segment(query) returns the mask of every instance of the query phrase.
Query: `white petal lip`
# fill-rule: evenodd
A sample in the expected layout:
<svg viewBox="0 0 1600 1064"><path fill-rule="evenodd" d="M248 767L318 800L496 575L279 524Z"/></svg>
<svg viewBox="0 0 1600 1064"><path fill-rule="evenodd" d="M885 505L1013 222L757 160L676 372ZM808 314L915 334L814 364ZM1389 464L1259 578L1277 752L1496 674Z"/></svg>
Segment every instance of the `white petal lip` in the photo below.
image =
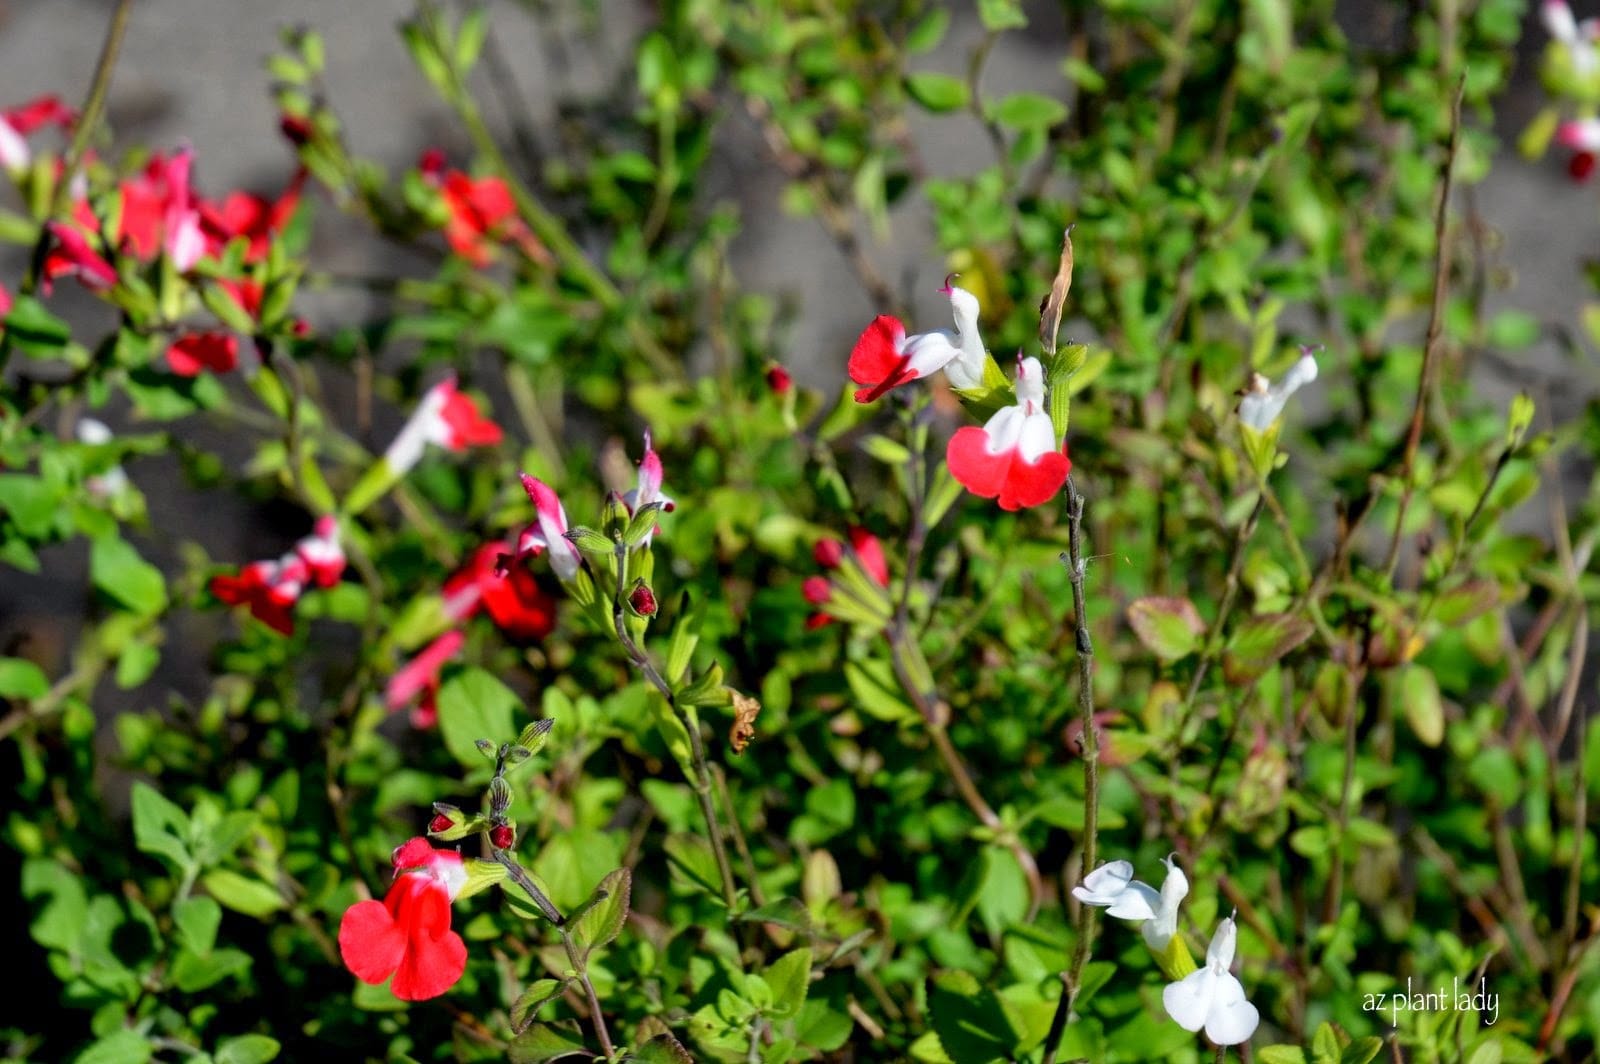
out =
<svg viewBox="0 0 1600 1064"><path fill-rule="evenodd" d="M1541 18L1545 28L1552 38L1564 44L1570 45L1578 41L1577 25L1571 7L1563 0L1546 0L1541 5Z"/></svg>
<svg viewBox="0 0 1600 1064"><path fill-rule="evenodd" d="M902 356L909 356L908 367L917 378L925 377L947 366L960 356L960 350L953 342L954 334L942 330L908 336L900 349Z"/></svg>
<svg viewBox="0 0 1600 1064"><path fill-rule="evenodd" d="M1236 947L1237 933L1235 921L1231 917L1222 920L1212 938L1207 951L1207 966L1221 972L1225 972L1231 967Z"/></svg>
<svg viewBox="0 0 1600 1064"><path fill-rule="evenodd" d="M1155 890L1142 882L1135 881L1130 883L1122 893L1107 909L1108 915L1119 918L1136 921L1150 921L1156 914L1156 908L1159 898Z"/></svg>
<svg viewBox="0 0 1600 1064"><path fill-rule="evenodd" d="M1090 872L1072 891L1074 897L1088 904L1108 904L1125 889L1132 880L1133 867L1130 861L1116 860L1104 864Z"/></svg>
<svg viewBox="0 0 1600 1064"><path fill-rule="evenodd" d="M1202 968L1163 988L1163 1004L1170 1017L1187 1031L1200 1031L1206 1024L1210 1015L1217 988L1217 974L1208 968Z"/></svg>
<svg viewBox="0 0 1600 1064"><path fill-rule="evenodd" d="M1241 421L1258 431L1266 432L1281 414L1290 396L1306 385L1316 380L1318 373L1318 366L1314 356L1305 353L1278 383L1273 384L1264 391L1247 393L1240 401L1238 411Z"/></svg>
<svg viewBox="0 0 1600 1064"><path fill-rule="evenodd" d="M1206 1019L1205 1030L1207 1037L1216 1045L1235 1045L1248 1041L1259 1025L1259 1011L1246 999L1244 989L1239 980L1230 973L1224 972L1215 975L1214 992Z"/></svg>
<svg viewBox="0 0 1600 1064"><path fill-rule="evenodd" d="M979 387L982 383L985 360L985 351L979 331L980 306L975 294L958 287L950 287L948 292L959 339L959 356L945 366L946 376L955 388L968 389Z"/></svg>

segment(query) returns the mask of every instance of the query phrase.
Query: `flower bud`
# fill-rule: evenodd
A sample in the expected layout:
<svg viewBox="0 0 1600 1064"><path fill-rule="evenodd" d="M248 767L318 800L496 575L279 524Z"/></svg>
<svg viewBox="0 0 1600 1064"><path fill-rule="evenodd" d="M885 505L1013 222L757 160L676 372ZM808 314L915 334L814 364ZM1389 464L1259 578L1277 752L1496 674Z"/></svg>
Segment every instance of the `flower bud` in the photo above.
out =
<svg viewBox="0 0 1600 1064"><path fill-rule="evenodd" d="M490 842L498 850L503 850L511 848L515 841L515 833L514 828L507 824L499 824L492 828L489 833Z"/></svg>
<svg viewBox="0 0 1600 1064"><path fill-rule="evenodd" d="M844 554L844 545L839 539L827 538L818 541L814 547L813 552L814 559L818 565L825 569L835 569L841 564Z"/></svg>
<svg viewBox="0 0 1600 1064"><path fill-rule="evenodd" d="M793 387L792 377L786 369L779 365L772 365L766 372L766 382L772 393L780 397L787 396Z"/></svg>
<svg viewBox="0 0 1600 1064"><path fill-rule="evenodd" d="M648 617L655 615L658 609L658 604L652 589L641 580L636 583L629 595L628 602L630 608L637 616Z"/></svg>
<svg viewBox="0 0 1600 1064"><path fill-rule="evenodd" d="M483 819L480 814L469 815L457 807L448 803L436 802L433 807L435 814L428 823L428 833L434 840L446 842L456 841L482 829Z"/></svg>
<svg viewBox="0 0 1600 1064"><path fill-rule="evenodd" d="M448 830L453 826L454 822L450 816L441 813L434 816L429 823L428 830L430 834L437 834Z"/></svg>
<svg viewBox="0 0 1600 1064"><path fill-rule="evenodd" d="M297 147L302 146L308 142L311 138L313 130L310 121L304 117L285 113L280 120L280 131L291 144Z"/></svg>

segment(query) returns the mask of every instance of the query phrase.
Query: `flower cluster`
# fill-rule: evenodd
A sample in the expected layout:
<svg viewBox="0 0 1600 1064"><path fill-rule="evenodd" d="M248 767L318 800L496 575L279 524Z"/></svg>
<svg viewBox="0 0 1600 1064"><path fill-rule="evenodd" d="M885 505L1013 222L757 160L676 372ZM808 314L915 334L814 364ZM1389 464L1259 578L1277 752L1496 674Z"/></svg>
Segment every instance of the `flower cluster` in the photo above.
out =
<svg viewBox="0 0 1600 1064"><path fill-rule="evenodd" d="M530 260L549 261L549 254L519 218L516 203L509 185L501 178L492 176L475 178L459 170L447 167L443 153L435 148L423 153L417 168L424 182L440 196L444 210L444 235L452 251L479 269L491 263L496 243L510 239Z"/></svg>
<svg viewBox="0 0 1600 1064"><path fill-rule="evenodd" d="M972 425L956 432L947 447L947 464L954 479L978 497L996 499L1003 510L1039 506L1056 497L1072 468L1046 403L1046 375L1039 359L1018 355L1012 403L1002 405L981 428ZM880 315L860 334L847 363L851 379L861 386L854 395L858 402L872 402L894 388L943 370L950 384L962 393L975 394L982 390L990 363L979 332L980 303L970 291L952 285L949 278L941 291L949 298L957 330L945 330L909 335L898 318Z"/></svg>
<svg viewBox="0 0 1600 1064"><path fill-rule="evenodd" d="M1551 39L1542 58L1540 74L1546 88L1552 95L1572 102L1578 115L1555 126L1554 138L1557 143L1573 151L1567 165L1573 180L1584 181L1593 172L1600 147L1600 118L1595 114L1600 105L1600 18L1578 20L1566 0L1542 0L1539 17ZM1525 143L1525 150L1538 154L1549 137L1549 126L1543 126L1536 140ZM1546 119L1554 124L1557 115L1552 108Z"/></svg>
<svg viewBox="0 0 1600 1064"><path fill-rule="evenodd" d="M206 261L219 268L228 246L236 240L244 242L239 263L246 267L265 259L272 236L282 230L297 209L305 173L299 172L275 200L235 190L219 201L209 201L196 194L192 183L193 151L185 147L169 155L155 154L140 172L117 183L110 225L96 214L81 180L75 187L70 219L48 223L53 244L45 259L42 277L46 293L61 277L76 277L91 290L106 291L120 284L117 260L127 260L142 266L164 260L178 275L190 275ZM239 363L238 337L228 330L180 331L166 352L169 369L180 376L194 376L203 371L229 372ZM263 293L260 283L245 276L216 278L216 284L237 307L226 316L239 323L260 321Z"/></svg>
<svg viewBox="0 0 1600 1064"><path fill-rule="evenodd" d="M1232 917L1222 920L1209 945L1204 966L1196 968L1176 927L1178 910L1190 887L1186 876L1171 857L1164 860L1169 872L1159 892L1133 878L1133 865L1125 860L1110 861L1089 873L1071 892L1080 903L1106 908L1109 915L1139 924L1144 940L1171 981L1163 990L1163 1004L1170 1017L1187 1031L1203 1031L1218 1046L1241 1044L1253 1035L1259 1023L1259 1011L1246 998L1242 984L1230 972L1238 934Z"/></svg>
<svg viewBox="0 0 1600 1064"><path fill-rule="evenodd" d="M326 588L338 583L346 566L346 559L339 542L337 520L330 515L316 520L312 534L301 539L290 552L275 560L256 561L245 565L235 575L219 574L210 579L209 588L214 597L227 604L247 606L254 617L285 636L293 633L293 608L305 590L312 586Z"/></svg>

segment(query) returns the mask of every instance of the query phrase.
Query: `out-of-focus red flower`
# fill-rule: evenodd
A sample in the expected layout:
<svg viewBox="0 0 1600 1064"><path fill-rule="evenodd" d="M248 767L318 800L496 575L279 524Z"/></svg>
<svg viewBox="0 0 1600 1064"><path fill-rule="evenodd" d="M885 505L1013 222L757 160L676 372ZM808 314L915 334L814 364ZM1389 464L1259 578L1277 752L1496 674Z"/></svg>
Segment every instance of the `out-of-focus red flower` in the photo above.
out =
<svg viewBox="0 0 1600 1064"><path fill-rule="evenodd" d="M1588 151L1579 151L1571 157L1568 164L1569 173L1573 180L1581 182L1587 180L1595 169L1596 161L1595 153Z"/></svg>
<svg viewBox="0 0 1600 1064"><path fill-rule="evenodd" d="M368 900L351 905L342 918L338 938L341 956L349 971L364 982L376 985L393 976L392 991L400 1000L419 1001L442 995L462 977L468 955L462 938L450 928L452 903L468 879L462 856L453 851L434 848L425 838L413 838L394 852L396 877L383 902Z"/></svg>
<svg viewBox="0 0 1600 1064"><path fill-rule="evenodd" d="M32 153L26 138L42 127L56 125L64 129L70 128L76 120L76 113L53 95L44 95L18 107L0 111L0 167L13 173L26 168L32 160Z"/></svg>
<svg viewBox="0 0 1600 1064"><path fill-rule="evenodd" d="M515 564L502 568L499 561L504 553L504 544L492 542L480 546L465 565L447 580L443 589L447 615L454 620L470 616L480 605L507 637L517 642L532 642L543 638L553 629L555 616L555 600L539 587L532 573L525 565Z"/></svg>
<svg viewBox="0 0 1600 1064"><path fill-rule="evenodd" d="M234 239L244 237L250 242L244 261L253 263L265 257L271 238L286 226L297 209L306 174L302 168L294 175L289 184L276 200L269 200L259 195L238 191L229 192L220 202L201 202L199 207L201 224L208 242L208 253L218 254Z"/></svg>
<svg viewBox="0 0 1600 1064"><path fill-rule="evenodd" d="M232 333L214 332L188 333L179 336L169 347L166 354L169 368L174 374L185 377L194 377L207 370L217 373L229 373L238 366L238 340Z"/></svg>
<svg viewBox="0 0 1600 1064"><path fill-rule="evenodd" d="M347 564L337 537L337 520L331 516L324 516L315 523L312 534L301 539L293 550L275 561L264 560L247 563L235 574L218 574L209 581L209 589L216 598L229 605L246 605L254 617L285 636L293 633L293 608L308 585L330 587L337 583Z"/></svg>
<svg viewBox="0 0 1600 1064"><path fill-rule="evenodd" d="M515 198L504 179L494 176L475 178L462 171L447 168L443 152L429 148L419 159L419 171L425 180L439 188L447 211L445 237L453 251L477 267L484 267L491 261L496 244L503 240L515 242L524 254L535 261L549 262L549 254L519 218Z"/></svg>
<svg viewBox="0 0 1600 1064"><path fill-rule="evenodd" d="M890 576L881 541L869 531L854 525L848 532L850 542L848 555L844 541L831 538L819 540L813 548L813 556L818 565L826 570L836 570L849 559L877 585L886 589L890 583ZM829 576L816 575L806 579L802 585L802 596L811 604L820 608L807 619L807 628L815 629L832 622L834 617L827 609L827 605L833 597L835 589L833 580Z"/></svg>

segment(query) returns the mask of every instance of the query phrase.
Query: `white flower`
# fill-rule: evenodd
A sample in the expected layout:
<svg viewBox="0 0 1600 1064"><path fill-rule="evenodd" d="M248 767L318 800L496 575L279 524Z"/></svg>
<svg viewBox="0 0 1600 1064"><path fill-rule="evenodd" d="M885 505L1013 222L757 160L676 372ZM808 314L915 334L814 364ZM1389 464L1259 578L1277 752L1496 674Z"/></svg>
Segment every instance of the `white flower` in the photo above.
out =
<svg viewBox="0 0 1600 1064"><path fill-rule="evenodd" d="M1251 1037L1259 1025L1259 1011L1246 999L1243 984L1229 971L1235 951L1237 932L1233 917L1221 921L1208 947L1205 966L1163 989L1163 1005L1173 1020L1186 1030L1198 1031L1204 1028L1207 1037L1217 1046L1242 1044Z"/></svg>
<svg viewBox="0 0 1600 1064"><path fill-rule="evenodd" d="M1169 870L1161 888L1158 907L1152 919L1141 927L1141 933L1149 947L1157 954L1163 954L1176 931L1177 912L1182 900L1187 896L1189 885L1186 875L1170 855L1163 860Z"/></svg>
<svg viewBox="0 0 1600 1064"><path fill-rule="evenodd" d="M98 498L104 498L121 493L128 485L128 479L120 464L111 467L103 473L88 477L84 484L90 494ZM76 436L80 442L91 445L103 445L113 442L114 436L108 426L96 419L85 417L80 419L76 427Z"/></svg>
<svg viewBox="0 0 1600 1064"><path fill-rule="evenodd" d="M979 387L983 381L986 356L979 330L980 305L975 295L968 291L950 284L951 278L947 278L943 292L950 300L956 328L958 353L954 359L945 365L945 373L952 386L961 389L973 389Z"/></svg>
<svg viewBox="0 0 1600 1064"><path fill-rule="evenodd" d="M1289 397L1304 386L1316 380L1319 368L1310 348L1302 348L1302 356L1277 384L1273 384L1260 374L1253 374L1250 390L1240 399L1238 413L1242 422L1259 432L1265 432L1278 420Z"/></svg>
<svg viewBox="0 0 1600 1064"><path fill-rule="evenodd" d="M1123 919L1142 921L1154 919L1161 898L1155 890L1146 884L1133 880L1133 865L1125 859L1103 864L1084 878L1083 882L1072 889L1072 895L1084 904L1107 908L1109 915Z"/></svg>
<svg viewBox="0 0 1600 1064"><path fill-rule="evenodd" d="M1141 932L1149 946L1159 954L1165 950L1176 929L1177 909L1190 888L1185 875L1170 856L1164 860L1169 870L1160 892L1146 884L1132 879L1133 866L1126 860L1112 861L1094 870L1071 893L1082 903L1107 908L1108 915L1141 923Z"/></svg>

